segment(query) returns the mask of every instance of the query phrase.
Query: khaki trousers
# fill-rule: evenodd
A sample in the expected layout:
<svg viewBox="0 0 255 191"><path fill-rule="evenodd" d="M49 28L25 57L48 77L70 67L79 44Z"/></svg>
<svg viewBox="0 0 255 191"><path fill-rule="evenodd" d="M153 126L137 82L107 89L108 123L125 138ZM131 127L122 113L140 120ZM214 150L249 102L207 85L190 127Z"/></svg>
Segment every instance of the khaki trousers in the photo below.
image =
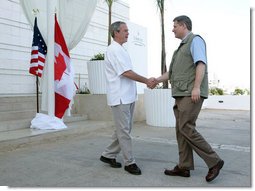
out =
<svg viewBox="0 0 255 191"><path fill-rule="evenodd" d="M199 102L195 103L192 102L191 97L176 97L175 100L175 104L173 108L176 120L176 136L178 144L179 156L179 167L184 169L193 170L194 168L193 150L203 159L209 168L213 167L215 165L219 162L220 158L207 142L197 130L195 129L196 125L196 121L202 106L204 100L202 97Z"/></svg>
<svg viewBox="0 0 255 191"><path fill-rule="evenodd" d="M115 106L110 107L112 108L113 117L115 124L115 130L112 136L112 142L106 149L102 154L104 157L111 158L116 158L121 150L123 154L123 158L125 166L135 163L135 160L132 153L132 139L130 135L133 124L133 117L135 105L135 101L134 103L128 104L122 104Z"/></svg>

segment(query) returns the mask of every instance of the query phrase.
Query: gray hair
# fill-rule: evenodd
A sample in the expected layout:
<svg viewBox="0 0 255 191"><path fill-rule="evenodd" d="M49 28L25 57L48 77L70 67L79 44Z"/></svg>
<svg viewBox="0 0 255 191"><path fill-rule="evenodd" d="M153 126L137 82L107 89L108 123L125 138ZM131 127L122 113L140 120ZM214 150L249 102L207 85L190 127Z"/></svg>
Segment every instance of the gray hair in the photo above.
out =
<svg viewBox="0 0 255 191"><path fill-rule="evenodd" d="M113 39L114 37L114 32L119 32L120 30L120 25L123 24L127 24L125 22L119 21L115 21L117 22L112 23L110 27L110 33Z"/></svg>
<svg viewBox="0 0 255 191"><path fill-rule="evenodd" d="M175 22L175 21L182 24L185 24L188 30L191 31L192 29L192 21L191 20L188 16L182 15L180 16L179 16L175 18L174 18L173 22Z"/></svg>

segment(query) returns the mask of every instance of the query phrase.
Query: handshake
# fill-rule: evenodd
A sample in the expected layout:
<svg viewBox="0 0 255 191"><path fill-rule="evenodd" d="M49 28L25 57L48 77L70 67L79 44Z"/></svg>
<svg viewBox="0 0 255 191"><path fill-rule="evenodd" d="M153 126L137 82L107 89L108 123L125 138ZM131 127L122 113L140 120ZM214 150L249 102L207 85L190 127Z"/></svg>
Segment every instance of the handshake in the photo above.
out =
<svg viewBox="0 0 255 191"><path fill-rule="evenodd" d="M146 84L148 88L152 89L156 87L159 82L156 78L152 77L148 79Z"/></svg>

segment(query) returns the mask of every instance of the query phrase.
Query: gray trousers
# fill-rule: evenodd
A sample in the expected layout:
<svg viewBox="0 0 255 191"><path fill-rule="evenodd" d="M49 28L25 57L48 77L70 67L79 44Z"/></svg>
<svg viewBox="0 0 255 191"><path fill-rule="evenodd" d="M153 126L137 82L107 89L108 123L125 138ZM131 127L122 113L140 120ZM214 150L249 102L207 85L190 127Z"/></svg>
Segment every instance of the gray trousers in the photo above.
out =
<svg viewBox="0 0 255 191"><path fill-rule="evenodd" d="M106 149L102 154L104 157L111 158L116 158L118 154L122 151L124 163L125 166L135 163L135 160L132 153L132 139L130 135L133 124L133 117L135 105L135 101L134 103L128 104L122 104L115 106L110 107L112 108L113 117L115 124L115 130L112 136L112 142Z"/></svg>
<svg viewBox="0 0 255 191"><path fill-rule="evenodd" d="M176 120L176 135L178 144L179 156L179 167L186 169L193 170L194 168L193 150L203 159L209 168L213 167L215 165L219 162L220 158L207 142L202 136L195 128L196 126L196 122L197 118L202 106L204 99L201 98L198 103L194 103L191 101L191 97L184 97L175 99L175 104L173 108Z"/></svg>

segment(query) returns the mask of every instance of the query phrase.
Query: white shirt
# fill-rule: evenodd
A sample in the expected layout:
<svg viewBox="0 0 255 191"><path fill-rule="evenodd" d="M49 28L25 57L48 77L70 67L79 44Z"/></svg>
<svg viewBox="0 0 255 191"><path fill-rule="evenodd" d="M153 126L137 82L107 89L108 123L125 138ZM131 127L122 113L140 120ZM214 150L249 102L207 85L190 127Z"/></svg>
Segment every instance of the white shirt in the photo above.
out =
<svg viewBox="0 0 255 191"><path fill-rule="evenodd" d="M121 75L126 71L131 70L133 69L131 60L129 55L127 51L118 43L114 41L112 41L111 45L108 47L105 56L105 69L107 88L107 102L109 106L115 106L121 104L129 104L135 102L137 99L137 94L136 83L135 81L130 79L123 76Z"/></svg>

